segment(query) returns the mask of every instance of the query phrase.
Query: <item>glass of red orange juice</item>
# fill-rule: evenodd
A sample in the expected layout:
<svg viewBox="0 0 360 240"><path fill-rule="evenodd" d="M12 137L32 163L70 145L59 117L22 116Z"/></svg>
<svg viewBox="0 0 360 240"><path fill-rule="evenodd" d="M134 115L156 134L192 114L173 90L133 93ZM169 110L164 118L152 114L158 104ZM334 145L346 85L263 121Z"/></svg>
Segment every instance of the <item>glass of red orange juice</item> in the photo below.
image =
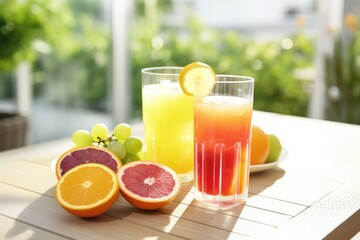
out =
<svg viewBox="0 0 360 240"><path fill-rule="evenodd" d="M201 80L195 82L194 89L194 126L195 148L194 171L194 182L196 198L197 201L206 205L219 208L223 208L230 207L244 203L248 195L250 162L251 128L253 105L254 79L250 77L231 75L218 75L212 90L205 94L202 88Z"/></svg>

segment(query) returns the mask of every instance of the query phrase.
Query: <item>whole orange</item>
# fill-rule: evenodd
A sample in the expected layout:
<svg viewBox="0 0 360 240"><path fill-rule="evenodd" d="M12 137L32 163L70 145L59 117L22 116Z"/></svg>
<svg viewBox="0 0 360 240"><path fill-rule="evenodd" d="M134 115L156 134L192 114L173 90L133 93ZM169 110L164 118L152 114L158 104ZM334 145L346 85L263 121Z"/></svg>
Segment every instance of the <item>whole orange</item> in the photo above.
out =
<svg viewBox="0 0 360 240"><path fill-rule="evenodd" d="M250 163L251 165L264 164L268 156L270 149L270 141L268 135L258 126L252 126L252 131L251 148Z"/></svg>

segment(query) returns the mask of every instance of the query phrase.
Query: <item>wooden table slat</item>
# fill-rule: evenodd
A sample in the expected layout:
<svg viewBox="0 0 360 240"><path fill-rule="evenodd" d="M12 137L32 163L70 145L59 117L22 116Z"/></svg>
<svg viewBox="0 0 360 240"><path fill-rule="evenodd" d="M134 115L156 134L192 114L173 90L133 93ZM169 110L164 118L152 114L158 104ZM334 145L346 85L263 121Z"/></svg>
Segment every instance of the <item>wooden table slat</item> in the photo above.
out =
<svg viewBox="0 0 360 240"><path fill-rule="evenodd" d="M360 178L355 178L352 182L344 184L341 188L337 189L326 196L321 201L314 204L306 210L301 213L295 218L292 219L282 226L276 229L270 236L277 239L321 239L326 238L329 232L334 228L350 217L355 214L356 217L351 220L352 221L347 229L349 236L352 236L360 231ZM263 237L268 239L269 235Z"/></svg>
<svg viewBox="0 0 360 240"><path fill-rule="evenodd" d="M1 215L0 216L0 220L1 224L0 233L1 239L14 239L18 240L39 239L59 239L57 240L68 239L66 238L61 236L45 230L35 227L32 225L24 223L18 220Z"/></svg>

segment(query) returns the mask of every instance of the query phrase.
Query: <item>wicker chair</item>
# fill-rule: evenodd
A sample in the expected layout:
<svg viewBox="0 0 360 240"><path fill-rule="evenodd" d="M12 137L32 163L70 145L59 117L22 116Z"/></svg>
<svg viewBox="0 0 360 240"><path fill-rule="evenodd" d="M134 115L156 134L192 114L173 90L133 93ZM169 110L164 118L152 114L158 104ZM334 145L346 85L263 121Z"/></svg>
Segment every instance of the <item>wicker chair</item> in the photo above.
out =
<svg viewBox="0 0 360 240"><path fill-rule="evenodd" d="M25 145L27 125L27 120L25 117L15 113L6 113L0 112L0 151L21 147Z"/></svg>

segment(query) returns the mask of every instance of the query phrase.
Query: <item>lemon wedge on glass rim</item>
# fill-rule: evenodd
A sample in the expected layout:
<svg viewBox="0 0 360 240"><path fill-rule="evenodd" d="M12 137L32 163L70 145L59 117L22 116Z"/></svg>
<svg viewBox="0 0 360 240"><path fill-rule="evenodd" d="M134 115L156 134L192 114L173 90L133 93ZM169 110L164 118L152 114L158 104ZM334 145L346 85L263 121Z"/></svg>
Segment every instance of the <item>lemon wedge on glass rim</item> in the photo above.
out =
<svg viewBox="0 0 360 240"><path fill-rule="evenodd" d="M181 71L179 77L179 81L181 88L185 94L193 96L194 92L194 83L200 80L202 81L197 84L200 84L198 96L207 96L212 90L215 84L216 80L216 75L214 70L208 65L204 63L200 62L194 62L185 66Z"/></svg>

